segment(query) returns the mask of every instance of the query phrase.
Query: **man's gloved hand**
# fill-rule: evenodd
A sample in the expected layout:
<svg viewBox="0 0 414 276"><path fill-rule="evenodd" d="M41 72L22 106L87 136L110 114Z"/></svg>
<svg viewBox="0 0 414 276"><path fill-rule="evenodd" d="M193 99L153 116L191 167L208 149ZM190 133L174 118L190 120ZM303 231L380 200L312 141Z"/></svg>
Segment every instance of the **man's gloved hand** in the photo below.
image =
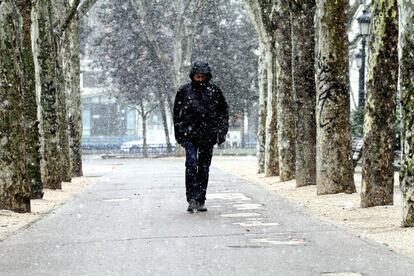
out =
<svg viewBox="0 0 414 276"><path fill-rule="evenodd" d="M176 141L179 145L184 146L185 142L184 139L180 138L177 139L176 137Z"/></svg>
<svg viewBox="0 0 414 276"><path fill-rule="evenodd" d="M226 139L225 135L219 133L218 135L217 133L217 144L219 145L223 144L226 140Z"/></svg>

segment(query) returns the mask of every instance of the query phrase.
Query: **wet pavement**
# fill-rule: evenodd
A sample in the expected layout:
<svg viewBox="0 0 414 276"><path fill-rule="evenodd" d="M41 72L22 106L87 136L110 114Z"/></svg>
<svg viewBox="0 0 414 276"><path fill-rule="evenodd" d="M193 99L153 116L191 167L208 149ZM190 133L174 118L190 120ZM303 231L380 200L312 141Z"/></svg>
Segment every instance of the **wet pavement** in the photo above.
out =
<svg viewBox="0 0 414 276"><path fill-rule="evenodd" d="M172 159L134 160L91 160L86 162L125 163L113 172L103 172L97 183L89 187L83 192L36 223L0 243L0 275L283 275L370 275L374 276L405 275L414 275L414 261L391 251L386 247L352 235L337 227L309 216L301 208L279 197L265 188L212 168L207 201L208 212L191 214L186 212L184 180L184 160Z"/></svg>

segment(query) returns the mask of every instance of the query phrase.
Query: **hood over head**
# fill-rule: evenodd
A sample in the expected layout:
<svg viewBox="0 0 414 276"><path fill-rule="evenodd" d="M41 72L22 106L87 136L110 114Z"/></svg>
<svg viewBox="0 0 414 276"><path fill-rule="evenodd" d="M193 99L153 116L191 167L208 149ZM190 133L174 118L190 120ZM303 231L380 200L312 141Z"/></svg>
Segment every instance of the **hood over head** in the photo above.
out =
<svg viewBox="0 0 414 276"><path fill-rule="evenodd" d="M193 79L193 78L196 73L205 74L207 77L207 81L209 81L212 79L212 75L210 66L207 62L199 61L195 61L192 66L192 68L190 72L190 77L192 81Z"/></svg>

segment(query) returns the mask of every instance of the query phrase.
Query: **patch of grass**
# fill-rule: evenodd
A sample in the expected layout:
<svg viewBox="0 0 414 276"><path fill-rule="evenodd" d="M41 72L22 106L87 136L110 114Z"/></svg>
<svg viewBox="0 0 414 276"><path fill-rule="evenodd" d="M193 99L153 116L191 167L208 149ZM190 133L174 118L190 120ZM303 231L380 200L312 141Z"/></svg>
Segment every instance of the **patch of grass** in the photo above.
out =
<svg viewBox="0 0 414 276"><path fill-rule="evenodd" d="M256 148L214 148L214 155L229 156L245 156L250 155L255 156L257 151Z"/></svg>

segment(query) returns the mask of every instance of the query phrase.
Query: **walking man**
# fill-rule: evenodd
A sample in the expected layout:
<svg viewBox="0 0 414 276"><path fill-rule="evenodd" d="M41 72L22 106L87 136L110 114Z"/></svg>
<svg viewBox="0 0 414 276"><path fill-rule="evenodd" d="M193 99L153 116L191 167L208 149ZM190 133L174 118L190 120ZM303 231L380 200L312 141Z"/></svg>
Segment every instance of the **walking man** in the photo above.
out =
<svg viewBox="0 0 414 276"><path fill-rule="evenodd" d="M210 82L212 76L210 67L208 63L198 61L193 64L190 75L191 82L181 87L177 93L174 105L174 116L173 116L176 141L185 148L186 156L186 173L185 178L187 203L189 203L187 211L190 212L198 211L203 212L207 211L205 204L209 173L209 169L212 157L214 144L224 144L228 128L228 106L220 89L215 85Z"/></svg>

